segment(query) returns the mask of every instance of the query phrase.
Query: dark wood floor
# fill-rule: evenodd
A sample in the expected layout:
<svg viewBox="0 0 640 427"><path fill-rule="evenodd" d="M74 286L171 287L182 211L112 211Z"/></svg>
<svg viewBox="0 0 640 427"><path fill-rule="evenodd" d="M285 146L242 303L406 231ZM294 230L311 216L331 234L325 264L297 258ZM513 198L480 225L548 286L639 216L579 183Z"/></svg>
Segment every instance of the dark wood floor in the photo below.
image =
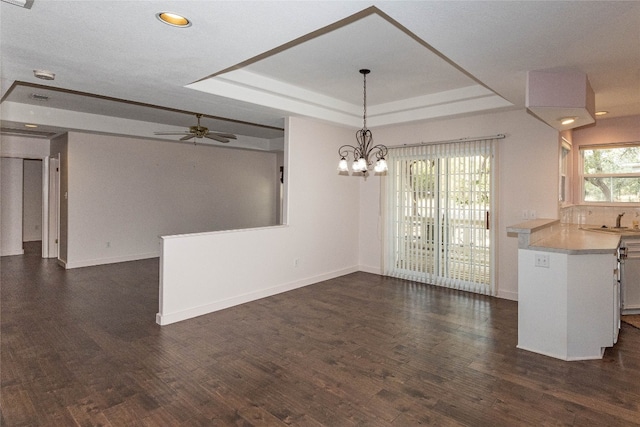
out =
<svg viewBox="0 0 640 427"><path fill-rule="evenodd" d="M565 362L517 349L517 303L362 273L357 273L162 328L154 323L158 302L158 260L149 260L65 271L31 250L24 256L1 258L1 425L6 426L98 426L272 426L390 426L439 425L500 426L530 425L607 426L640 425L640 330L624 324L617 345L599 361Z"/></svg>

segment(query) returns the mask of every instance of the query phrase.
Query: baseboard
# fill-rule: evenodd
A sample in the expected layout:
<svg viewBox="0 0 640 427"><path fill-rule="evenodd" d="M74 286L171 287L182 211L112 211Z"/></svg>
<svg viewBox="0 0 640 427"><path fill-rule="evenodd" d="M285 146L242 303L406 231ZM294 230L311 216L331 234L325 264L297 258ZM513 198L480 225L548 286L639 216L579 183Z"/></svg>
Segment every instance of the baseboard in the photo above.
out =
<svg viewBox="0 0 640 427"><path fill-rule="evenodd" d="M566 355L565 354L561 354L544 351L541 351L536 349L532 349L526 346L525 346L518 344L516 346L517 349L526 351L538 354L556 359L564 360L568 360Z"/></svg>
<svg viewBox="0 0 640 427"><path fill-rule="evenodd" d="M383 273L382 268L378 266L374 266L360 265L358 269L360 271L379 275L383 275Z"/></svg>
<svg viewBox="0 0 640 427"><path fill-rule="evenodd" d="M500 298L514 301L518 301L518 294L517 292L509 291L502 291L498 290L497 297Z"/></svg>
<svg viewBox="0 0 640 427"><path fill-rule="evenodd" d="M152 258L157 258L160 256L160 252L148 252L150 253L134 254L126 255L108 258L103 258L87 260L75 261L70 262L66 261L63 266L66 269L70 269L116 263L140 260Z"/></svg>
<svg viewBox="0 0 640 427"><path fill-rule="evenodd" d="M518 344L516 348L549 357L566 361L576 361L595 360L602 359L605 349L604 347L599 348L597 351L592 354L588 354L577 356L569 356L566 354L561 354L542 351L534 350Z"/></svg>
<svg viewBox="0 0 640 427"><path fill-rule="evenodd" d="M20 248L20 249L15 248L17 249L9 249L8 251L4 252L2 252L1 256L7 256L24 255L24 249Z"/></svg>
<svg viewBox="0 0 640 427"><path fill-rule="evenodd" d="M163 326L203 315L267 297L324 281L359 271L357 267L352 267L331 272L267 288L221 300L173 313L156 313L156 323Z"/></svg>

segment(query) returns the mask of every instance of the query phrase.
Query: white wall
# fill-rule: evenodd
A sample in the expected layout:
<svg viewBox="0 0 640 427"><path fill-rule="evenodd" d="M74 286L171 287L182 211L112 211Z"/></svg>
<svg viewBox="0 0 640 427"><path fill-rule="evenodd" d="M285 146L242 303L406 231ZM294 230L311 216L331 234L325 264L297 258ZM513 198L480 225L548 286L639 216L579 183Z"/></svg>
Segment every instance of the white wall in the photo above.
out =
<svg viewBox="0 0 640 427"><path fill-rule="evenodd" d="M506 138L498 142L498 211L495 217L497 225L497 288L499 297L517 300L517 238L507 236L506 227L523 221L522 210L535 210L538 218L558 218L558 132L530 115L523 111L509 111L468 117L428 122L418 124L372 129L376 143L381 143L387 146L501 134L505 134ZM380 207L380 192L379 177L361 186L360 245L360 266L364 271L382 272L382 241Z"/></svg>
<svg viewBox="0 0 640 427"><path fill-rule="evenodd" d="M307 119L289 118L285 138L287 148L285 174L287 185L286 225L259 229L207 233L184 236L163 237L163 251L161 259L161 284L158 323L167 324L352 272L358 270L358 219L360 178L340 176L337 172L337 149L340 145L353 142L354 130L341 128Z"/></svg>
<svg viewBox="0 0 640 427"><path fill-rule="evenodd" d="M160 256L160 235L267 226L276 224L277 187L273 184L278 178L276 154L272 153L102 135L70 132L67 139L67 157L62 159L62 168L68 180L66 256L63 260L67 268L125 261Z"/></svg>
<svg viewBox="0 0 640 427"><path fill-rule="evenodd" d="M42 241L42 205L43 201L42 197L43 193L42 168L42 160L24 160L23 203L23 242Z"/></svg>
<svg viewBox="0 0 640 427"><path fill-rule="evenodd" d="M377 274L383 274L383 259L384 222L383 215L384 205L383 200L384 188L386 184L386 178L379 176L371 175L365 179L362 177L352 177L352 179L357 179L361 182L359 199L360 205L359 210L360 214L359 251L359 270ZM374 133L375 142L387 145L392 145L380 141L377 129Z"/></svg>
<svg viewBox="0 0 640 427"><path fill-rule="evenodd" d="M34 159L42 159L49 155L50 145L49 140L40 138L29 137L10 135L1 135L0 154L3 157L8 157Z"/></svg>
<svg viewBox="0 0 640 427"><path fill-rule="evenodd" d="M0 158L0 171L0 256L18 255L24 253L23 248L22 232L23 182L23 160L18 158Z"/></svg>
<svg viewBox="0 0 640 427"><path fill-rule="evenodd" d="M615 118L603 119L599 117L595 125L587 126L573 130L573 141L574 146L609 143L624 142L640 142L640 115Z"/></svg>

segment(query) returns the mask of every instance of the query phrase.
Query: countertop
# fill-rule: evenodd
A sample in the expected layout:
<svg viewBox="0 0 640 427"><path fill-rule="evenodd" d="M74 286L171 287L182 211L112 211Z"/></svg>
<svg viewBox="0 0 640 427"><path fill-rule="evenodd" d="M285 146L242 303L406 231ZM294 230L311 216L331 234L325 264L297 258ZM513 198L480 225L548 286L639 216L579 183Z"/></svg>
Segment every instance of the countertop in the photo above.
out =
<svg viewBox="0 0 640 427"><path fill-rule="evenodd" d="M519 238L519 248L552 252L557 252L574 255L587 254L615 254L623 234L618 233L584 229L588 226L580 227L576 224L560 224L558 220L544 219L539 219L515 225L507 228L508 233L517 233Z"/></svg>
<svg viewBox="0 0 640 427"><path fill-rule="evenodd" d="M539 248L537 249L553 252L560 252L570 254L580 254L615 253L619 245L621 236L619 234L607 233L581 229L574 225L564 225L559 227L559 230L547 237L534 242L530 245L531 249Z"/></svg>

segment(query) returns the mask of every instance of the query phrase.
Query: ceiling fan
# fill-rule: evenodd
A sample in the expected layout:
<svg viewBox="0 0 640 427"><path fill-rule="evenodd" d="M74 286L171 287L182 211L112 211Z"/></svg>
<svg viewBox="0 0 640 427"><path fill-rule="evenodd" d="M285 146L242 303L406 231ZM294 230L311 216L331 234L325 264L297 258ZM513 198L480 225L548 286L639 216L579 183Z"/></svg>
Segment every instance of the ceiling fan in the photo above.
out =
<svg viewBox="0 0 640 427"><path fill-rule="evenodd" d="M197 125L189 127L189 131L179 132L155 132L154 135L185 135L179 141L186 141L195 138L208 138L223 143L228 143L230 139L237 139L236 135L227 133L210 132L208 128L200 125L200 119L203 114L196 114L197 121Z"/></svg>

